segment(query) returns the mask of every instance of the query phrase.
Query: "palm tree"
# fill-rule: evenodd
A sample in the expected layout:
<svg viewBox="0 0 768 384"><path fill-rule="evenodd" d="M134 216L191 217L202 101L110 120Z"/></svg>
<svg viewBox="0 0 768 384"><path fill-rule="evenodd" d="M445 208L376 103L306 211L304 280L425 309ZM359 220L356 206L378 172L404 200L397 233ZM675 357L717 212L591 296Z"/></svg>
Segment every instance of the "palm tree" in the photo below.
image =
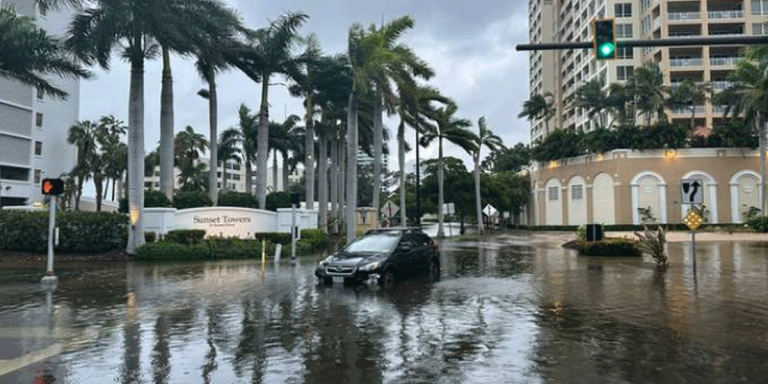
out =
<svg viewBox="0 0 768 384"><path fill-rule="evenodd" d="M475 141L476 150L472 153L475 167L474 171L475 183L476 206L478 229L478 233L484 233L484 228L482 220L482 214L480 180L480 157L482 148L487 147L492 151L496 151L504 148L501 138L493 133L486 125L485 117L481 117L478 121L478 127L479 131Z"/></svg>
<svg viewBox="0 0 768 384"><path fill-rule="evenodd" d="M283 123L270 122L269 139L268 147L273 153L273 185L276 192L278 183L278 161L277 163L278 152L281 153L283 161L283 170L282 174L283 180L283 189L287 191L288 187L287 183L288 177L288 158L290 153L303 152L303 143L301 143L304 134L303 130L298 130L296 124L302 119L296 115L289 115Z"/></svg>
<svg viewBox="0 0 768 384"><path fill-rule="evenodd" d="M438 145L438 226L437 237L444 237L444 232L443 223L444 219L443 210L444 203L443 184L444 173L443 164L443 140L447 140L452 143L460 147L470 154L477 150L476 145L477 142L476 135L467 129L472 124L469 120L458 118L454 116L458 108L456 104L452 102L440 108L435 111L434 119L436 123L435 129L424 133L421 139L421 144L427 146L437 139Z"/></svg>
<svg viewBox="0 0 768 384"><path fill-rule="evenodd" d="M577 88L570 101L574 107L586 109L587 111L587 115L590 120L596 115L598 116L598 123L601 128L607 128L604 111L608 106L608 96L604 90L602 82L598 79L593 79Z"/></svg>
<svg viewBox="0 0 768 384"><path fill-rule="evenodd" d="M548 135L550 130L549 125L549 120L556 112L554 104L554 95L548 91L543 94L535 94L530 97L530 99L526 100L523 105L523 110L518 114L517 118L526 118L531 122L539 119L543 119L545 124L545 134Z"/></svg>
<svg viewBox="0 0 768 384"><path fill-rule="evenodd" d="M232 161L239 165L242 161L240 154L242 152L239 150L237 141L231 136L225 138L223 132L218 141L217 156L218 161L221 165L222 169L222 174L221 183L223 191L228 191L227 184L227 162Z"/></svg>
<svg viewBox="0 0 768 384"><path fill-rule="evenodd" d="M678 107L687 108L691 110L690 128L692 134L695 129L695 125L696 107L705 103L710 92L710 87L708 83L699 82L695 82L689 78L687 78L675 87L669 88L668 106L672 108Z"/></svg>
<svg viewBox="0 0 768 384"><path fill-rule="evenodd" d="M67 92L51 84L44 76L53 75L74 79L90 77L90 73L72 61L67 51L58 39L48 35L46 31L37 27L32 18L17 14L11 5L0 7L0 53L0 78L15 80L58 98L64 98L68 96Z"/></svg>
<svg viewBox="0 0 768 384"><path fill-rule="evenodd" d="M245 184L247 193L253 193L252 184L252 176L253 178L252 165L256 159L256 140L258 127L256 117L250 113L250 109L243 104L241 104L238 111L239 123L237 128L230 128L222 132L220 141L228 143L236 148L239 156L245 164L246 177Z"/></svg>
<svg viewBox="0 0 768 384"><path fill-rule="evenodd" d="M736 64L736 69L728 77L730 84L726 89L716 95L715 100L718 104L725 105L725 116L743 117L746 124L753 124L758 133L759 141L761 186L761 213L766 214L766 130L764 126L768 112L768 51L763 47L748 49L746 53L747 60L741 61Z"/></svg>
<svg viewBox="0 0 768 384"><path fill-rule="evenodd" d="M187 126L184 130L177 133L174 139L175 158L175 162L180 168L186 165L190 165L199 159L200 153L201 151L204 155L209 143L202 134L196 133L191 126Z"/></svg>
<svg viewBox="0 0 768 384"><path fill-rule="evenodd" d="M301 59L293 56L293 47L298 40L297 30L309 16L303 13L286 13L270 23L268 27L259 29L248 34L251 45L251 50L242 52L234 64L254 81L261 83L261 103L259 113L259 123L256 154L257 160L256 194L260 208L265 209L266 197L269 125L269 111L268 92L272 76L281 74L289 78L297 74Z"/></svg>
<svg viewBox="0 0 768 384"><path fill-rule="evenodd" d="M416 172L419 173L419 133L434 130L434 125L430 120L434 115L435 108L432 103L448 103L449 99L439 93L437 89L427 86L418 86L416 87L400 87L400 103L397 111L401 118L397 133L398 143L398 151L400 206L401 224L407 223L406 200L406 188L405 155L406 149L405 128L406 124L414 129L416 137ZM417 185L417 211L420 210L419 189ZM420 212L415 214L420 217Z"/></svg>
<svg viewBox="0 0 768 384"><path fill-rule="evenodd" d="M94 122L85 120L77 122L68 129L68 135L67 139L68 143L75 145L77 149L77 162L74 168L70 173L71 176L77 177L77 185L75 193L75 210L79 210L80 198L81 198L83 185L86 180L90 179L92 171L91 167L94 156L97 150L97 144L96 140L98 125Z"/></svg>
<svg viewBox="0 0 768 384"><path fill-rule="evenodd" d="M645 114L645 123L650 125L654 112L658 120L666 120L666 115L664 109L667 104L667 88L663 83L663 75L657 63L647 62L642 66L634 69L632 78L628 82L627 86L634 94L635 104L637 112Z"/></svg>
<svg viewBox="0 0 768 384"><path fill-rule="evenodd" d="M107 184L104 189L104 198L106 198L109 187L108 180L112 180L112 199L114 202L116 185L121 178L127 163L127 146L121 141L122 135L126 134L127 128L123 122L112 115L101 116L99 123L99 131L103 131L99 138L101 139L99 143L105 163L105 176L107 179Z"/></svg>

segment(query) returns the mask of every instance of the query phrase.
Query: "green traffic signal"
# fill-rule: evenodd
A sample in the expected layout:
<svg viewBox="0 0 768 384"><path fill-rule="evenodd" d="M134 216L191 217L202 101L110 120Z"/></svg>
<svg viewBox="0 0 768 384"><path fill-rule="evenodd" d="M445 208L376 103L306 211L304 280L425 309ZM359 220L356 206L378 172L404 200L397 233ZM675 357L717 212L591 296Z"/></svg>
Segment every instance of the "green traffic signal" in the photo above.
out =
<svg viewBox="0 0 768 384"><path fill-rule="evenodd" d="M615 53L616 49L615 38L615 25L613 19L607 19L603 20L596 20L593 22L594 34L593 48L595 49L597 59L613 59L616 57Z"/></svg>

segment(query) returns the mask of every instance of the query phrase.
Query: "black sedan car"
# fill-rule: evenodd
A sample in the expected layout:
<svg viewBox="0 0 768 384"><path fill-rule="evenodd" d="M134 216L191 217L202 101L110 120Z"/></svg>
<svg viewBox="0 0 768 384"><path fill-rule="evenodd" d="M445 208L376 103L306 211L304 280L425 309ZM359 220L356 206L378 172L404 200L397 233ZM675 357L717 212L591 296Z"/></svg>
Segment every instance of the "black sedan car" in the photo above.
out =
<svg viewBox="0 0 768 384"><path fill-rule="evenodd" d="M388 285L403 277L425 271L435 278L439 276L440 266L439 251L433 240L418 228L384 228L377 230L372 230L343 249L320 262L315 271L315 275L324 282L330 284L335 282L350 284L373 280L382 285Z"/></svg>

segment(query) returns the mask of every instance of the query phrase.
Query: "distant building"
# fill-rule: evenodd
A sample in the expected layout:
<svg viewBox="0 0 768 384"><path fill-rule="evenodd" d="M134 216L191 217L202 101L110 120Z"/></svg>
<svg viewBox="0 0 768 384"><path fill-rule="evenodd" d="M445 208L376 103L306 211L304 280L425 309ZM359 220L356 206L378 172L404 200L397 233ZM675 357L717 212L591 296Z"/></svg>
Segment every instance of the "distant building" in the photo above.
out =
<svg viewBox="0 0 768 384"><path fill-rule="evenodd" d="M79 119L80 80L52 78L52 83L70 95L66 100L53 99L34 88L6 78L0 78L0 205L7 206L39 203L44 200L40 190L41 179L48 177L58 177L63 173L70 172L76 163L76 148L66 142L68 129ZM72 12L68 10L40 12L35 0L0 0L0 6L12 5L17 13L35 18L39 26L53 35L64 35Z"/></svg>

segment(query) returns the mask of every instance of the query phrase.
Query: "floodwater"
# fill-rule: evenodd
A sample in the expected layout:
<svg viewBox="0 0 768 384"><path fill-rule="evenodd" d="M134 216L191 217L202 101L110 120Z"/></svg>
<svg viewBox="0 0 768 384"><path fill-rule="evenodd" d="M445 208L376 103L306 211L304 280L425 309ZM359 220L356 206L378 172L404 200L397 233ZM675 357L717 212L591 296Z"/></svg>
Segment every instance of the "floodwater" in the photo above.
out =
<svg viewBox="0 0 768 384"><path fill-rule="evenodd" d="M445 241L441 248L442 268L440 282L419 278L403 281L390 291L373 286L321 286L312 275L314 259L302 259L297 267L245 261L178 264L58 264L59 288L48 295L39 287L40 270L4 267L0 270L0 383L568 383L765 383L768 369L768 243L699 243L696 274L689 244L670 244L671 264L666 272L657 271L651 259L610 259L580 257L552 242L533 240L531 236L508 234L483 242Z"/></svg>

